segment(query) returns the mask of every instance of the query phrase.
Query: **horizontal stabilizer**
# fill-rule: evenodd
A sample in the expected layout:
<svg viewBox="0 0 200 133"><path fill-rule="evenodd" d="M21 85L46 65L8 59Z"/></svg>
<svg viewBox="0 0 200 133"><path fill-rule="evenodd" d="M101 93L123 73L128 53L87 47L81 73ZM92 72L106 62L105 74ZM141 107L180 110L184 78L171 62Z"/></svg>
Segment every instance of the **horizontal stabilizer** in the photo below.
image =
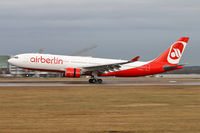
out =
<svg viewBox="0 0 200 133"><path fill-rule="evenodd" d="M183 66L187 65L185 64L181 64L179 65L172 66L166 65L164 65L163 68L166 72L167 71L175 69L179 69L183 68Z"/></svg>

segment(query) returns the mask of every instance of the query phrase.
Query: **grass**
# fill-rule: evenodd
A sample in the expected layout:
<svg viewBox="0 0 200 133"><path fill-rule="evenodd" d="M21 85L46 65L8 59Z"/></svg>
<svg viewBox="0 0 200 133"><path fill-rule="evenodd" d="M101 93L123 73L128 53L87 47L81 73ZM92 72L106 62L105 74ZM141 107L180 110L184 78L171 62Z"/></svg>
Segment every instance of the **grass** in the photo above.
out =
<svg viewBox="0 0 200 133"><path fill-rule="evenodd" d="M82 133L86 132L93 133L170 133L200 133L200 86L106 86L96 85L98 86L69 87L0 87L0 132L5 133Z"/></svg>

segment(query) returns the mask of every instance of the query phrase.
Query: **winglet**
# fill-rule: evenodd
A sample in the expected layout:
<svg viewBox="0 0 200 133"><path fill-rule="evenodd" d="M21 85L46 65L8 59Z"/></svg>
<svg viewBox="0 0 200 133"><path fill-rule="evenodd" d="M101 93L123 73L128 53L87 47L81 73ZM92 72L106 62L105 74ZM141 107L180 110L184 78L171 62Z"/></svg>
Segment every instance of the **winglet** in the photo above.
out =
<svg viewBox="0 0 200 133"><path fill-rule="evenodd" d="M138 61L138 60L140 57L141 56L136 56L136 57L130 60L129 62L133 62Z"/></svg>

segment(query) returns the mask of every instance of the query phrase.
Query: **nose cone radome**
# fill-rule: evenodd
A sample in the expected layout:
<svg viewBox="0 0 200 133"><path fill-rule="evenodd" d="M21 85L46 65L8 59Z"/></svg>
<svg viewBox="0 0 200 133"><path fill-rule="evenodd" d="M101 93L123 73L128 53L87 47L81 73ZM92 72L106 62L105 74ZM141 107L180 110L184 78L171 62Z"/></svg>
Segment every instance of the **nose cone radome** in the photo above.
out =
<svg viewBox="0 0 200 133"><path fill-rule="evenodd" d="M20 59L19 61L18 56L15 56L13 57L9 59L8 58L8 62L9 64L17 66L17 64L19 64Z"/></svg>
<svg viewBox="0 0 200 133"><path fill-rule="evenodd" d="M9 59L8 58L8 63L15 66L22 67L22 66L24 62L23 58L21 58L21 55L16 55L14 56Z"/></svg>
<svg viewBox="0 0 200 133"><path fill-rule="evenodd" d="M11 58L12 59L8 59L8 63L11 64L13 64L13 59Z"/></svg>

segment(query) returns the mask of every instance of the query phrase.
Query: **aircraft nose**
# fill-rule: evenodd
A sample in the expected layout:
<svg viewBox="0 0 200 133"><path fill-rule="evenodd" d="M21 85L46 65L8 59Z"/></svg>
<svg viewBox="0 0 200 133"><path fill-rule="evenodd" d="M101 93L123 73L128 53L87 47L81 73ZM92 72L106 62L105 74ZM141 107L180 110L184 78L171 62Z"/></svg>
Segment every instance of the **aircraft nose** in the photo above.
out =
<svg viewBox="0 0 200 133"><path fill-rule="evenodd" d="M8 59L8 63L11 64L13 64L13 59L11 58L12 59Z"/></svg>

